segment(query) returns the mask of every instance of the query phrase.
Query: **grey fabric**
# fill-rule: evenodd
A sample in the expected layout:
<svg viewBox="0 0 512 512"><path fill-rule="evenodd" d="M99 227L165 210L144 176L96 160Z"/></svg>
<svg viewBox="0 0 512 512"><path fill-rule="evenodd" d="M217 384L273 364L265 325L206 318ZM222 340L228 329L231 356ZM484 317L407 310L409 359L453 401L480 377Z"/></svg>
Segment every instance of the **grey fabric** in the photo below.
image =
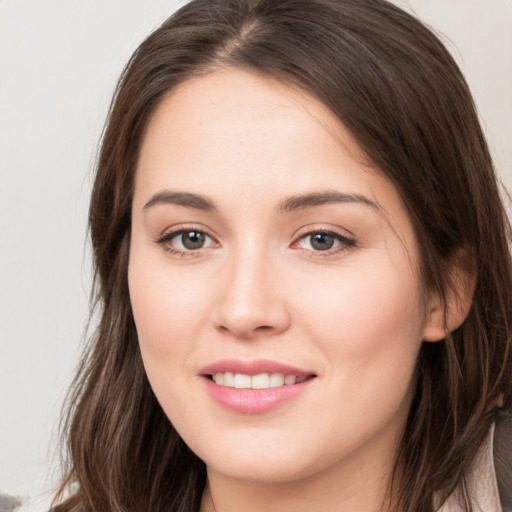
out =
<svg viewBox="0 0 512 512"><path fill-rule="evenodd" d="M18 508L21 504L20 500L15 497L0 493L0 512L12 512Z"/></svg>

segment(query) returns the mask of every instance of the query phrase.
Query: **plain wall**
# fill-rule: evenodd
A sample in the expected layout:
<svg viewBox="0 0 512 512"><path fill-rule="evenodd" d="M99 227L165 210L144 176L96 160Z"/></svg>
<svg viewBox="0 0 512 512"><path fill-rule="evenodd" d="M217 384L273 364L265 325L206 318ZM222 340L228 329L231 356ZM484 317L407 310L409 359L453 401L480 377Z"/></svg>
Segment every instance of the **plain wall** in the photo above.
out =
<svg viewBox="0 0 512 512"><path fill-rule="evenodd" d="M91 173L105 117L116 80L129 56L146 35L184 2L156 0L44 0L0 0L0 492L22 497L22 511L43 510L48 504L47 491L55 484L57 465L56 437L60 408L77 362L88 315L88 296L91 283L91 272L86 233L87 204L91 186ZM498 168L508 188L512 190L512 0L395 0L401 5L413 10L441 33L467 77L475 97Z"/></svg>

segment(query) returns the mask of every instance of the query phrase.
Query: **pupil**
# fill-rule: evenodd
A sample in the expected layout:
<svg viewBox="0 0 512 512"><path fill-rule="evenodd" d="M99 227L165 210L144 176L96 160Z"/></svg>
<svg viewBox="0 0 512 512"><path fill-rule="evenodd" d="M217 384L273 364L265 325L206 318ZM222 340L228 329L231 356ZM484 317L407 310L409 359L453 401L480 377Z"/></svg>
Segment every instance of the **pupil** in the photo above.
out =
<svg viewBox="0 0 512 512"><path fill-rule="evenodd" d="M311 236L311 244L313 248L317 250L322 251L328 250L332 248L334 244L334 237L323 233L318 233Z"/></svg>
<svg viewBox="0 0 512 512"><path fill-rule="evenodd" d="M184 247L191 250L196 249L203 247L205 240L205 235L202 233L194 231L190 231L182 233L182 242Z"/></svg>

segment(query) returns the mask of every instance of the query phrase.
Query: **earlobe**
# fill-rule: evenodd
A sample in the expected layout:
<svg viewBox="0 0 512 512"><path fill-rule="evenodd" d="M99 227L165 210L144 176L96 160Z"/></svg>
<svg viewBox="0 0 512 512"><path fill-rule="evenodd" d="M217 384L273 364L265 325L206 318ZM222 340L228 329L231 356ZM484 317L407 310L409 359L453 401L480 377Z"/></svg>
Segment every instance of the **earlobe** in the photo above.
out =
<svg viewBox="0 0 512 512"><path fill-rule="evenodd" d="M445 286L445 295L444 299L437 294L429 299L425 324L423 334L423 341L436 342L441 340L462 325L469 313L472 304L477 278L476 262L472 252L465 248L458 250L452 259L446 274L448 281Z"/></svg>
<svg viewBox="0 0 512 512"><path fill-rule="evenodd" d="M444 318L444 310L441 299L438 297L434 297L436 298L431 300L428 306L426 318L423 333L423 340L429 342L436 342L445 338L449 331Z"/></svg>

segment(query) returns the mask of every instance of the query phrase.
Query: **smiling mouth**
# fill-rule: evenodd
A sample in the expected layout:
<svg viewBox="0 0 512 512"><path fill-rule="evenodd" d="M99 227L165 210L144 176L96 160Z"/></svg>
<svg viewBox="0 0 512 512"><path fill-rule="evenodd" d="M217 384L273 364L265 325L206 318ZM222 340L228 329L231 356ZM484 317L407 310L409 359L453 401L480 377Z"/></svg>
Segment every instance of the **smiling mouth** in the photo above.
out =
<svg viewBox="0 0 512 512"><path fill-rule="evenodd" d="M302 383L315 377L315 375L298 375L279 373L262 373L255 375L250 375L241 373L225 372L207 375L207 377L216 384L220 386L238 389L265 389L276 388L286 386L291 386Z"/></svg>
<svg viewBox="0 0 512 512"><path fill-rule="evenodd" d="M207 392L213 400L224 408L237 413L248 414L265 413L293 399L307 393L317 376L315 372L275 361L260 359L253 360L225 359L211 364L201 369L199 373L203 380Z"/></svg>

